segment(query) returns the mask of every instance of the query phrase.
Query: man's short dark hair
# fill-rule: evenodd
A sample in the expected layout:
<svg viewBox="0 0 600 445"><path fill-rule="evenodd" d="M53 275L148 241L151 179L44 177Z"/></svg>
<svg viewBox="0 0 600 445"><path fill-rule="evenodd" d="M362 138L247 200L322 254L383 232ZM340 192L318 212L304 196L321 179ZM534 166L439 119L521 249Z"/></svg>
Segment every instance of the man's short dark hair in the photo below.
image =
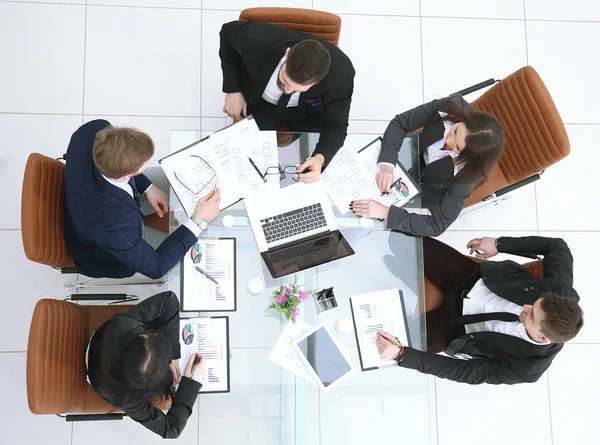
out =
<svg viewBox="0 0 600 445"><path fill-rule="evenodd" d="M575 337L583 326L583 312L577 302L572 298L566 297L553 292L547 292L541 295L541 308L543 309L545 316L542 322L541 330L544 336L548 337L553 343L564 343Z"/></svg>
<svg viewBox="0 0 600 445"><path fill-rule="evenodd" d="M286 74L289 79L298 84L303 85L320 82L328 73L331 65L331 58L328 50L323 44L316 40L308 39L298 43L291 48L286 60Z"/></svg>

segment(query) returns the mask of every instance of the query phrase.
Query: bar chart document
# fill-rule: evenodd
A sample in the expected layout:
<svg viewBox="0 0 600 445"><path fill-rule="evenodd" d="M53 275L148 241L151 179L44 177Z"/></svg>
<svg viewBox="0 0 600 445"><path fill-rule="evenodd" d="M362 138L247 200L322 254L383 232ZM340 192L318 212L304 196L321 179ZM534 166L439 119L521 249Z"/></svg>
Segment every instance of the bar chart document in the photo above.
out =
<svg viewBox="0 0 600 445"><path fill-rule="evenodd" d="M182 311L236 311L236 238L200 238L197 242L183 258L181 270L181 289Z"/></svg>
<svg viewBox="0 0 600 445"><path fill-rule="evenodd" d="M196 353L205 357L205 364L201 380L203 385L200 391L202 393L230 392L229 363L229 322L228 317L214 317L212 318L192 318L180 320L180 338L181 356L179 363L182 376L192 354Z"/></svg>
<svg viewBox="0 0 600 445"><path fill-rule="evenodd" d="M403 346L411 346L410 338L404 304L402 291L397 288L351 296L350 303L362 371L371 370L389 366L397 366L396 362L392 359L382 358L379 353L376 342L378 332L384 331L396 337Z"/></svg>

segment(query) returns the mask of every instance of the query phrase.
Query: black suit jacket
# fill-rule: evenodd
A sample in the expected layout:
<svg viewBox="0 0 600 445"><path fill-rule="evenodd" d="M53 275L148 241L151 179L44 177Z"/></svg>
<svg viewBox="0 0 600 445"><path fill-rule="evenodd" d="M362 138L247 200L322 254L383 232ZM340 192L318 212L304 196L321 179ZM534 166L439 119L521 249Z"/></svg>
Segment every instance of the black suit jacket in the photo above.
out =
<svg viewBox="0 0 600 445"><path fill-rule="evenodd" d="M308 39L319 40L328 50L331 57L331 69L322 81L300 94L298 106L286 108L284 120L295 121L297 131L310 131L309 127L303 128L302 123L320 122L322 128L319 141L313 154L322 154L325 159L324 168L343 144L346 137L353 85L355 71L350 60L338 47L311 35L269 24L251 21L247 22L234 21L223 25L220 34L220 48L219 52L223 74L223 93L242 92L250 110L254 113L259 112L261 97L275 69L288 48L301 41Z"/></svg>
<svg viewBox="0 0 600 445"><path fill-rule="evenodd" d="M487 383L496 384L511 384L537 381L549 366L556 355L562 348L564 344L535 345L517 337L496 332L478 332L463 335L451 341L445 351L451 358L406 347L401 366L414 369L446 379L473 384ZM525 253L543 255L544 278L536 280L529 275L522 266L512 261L495 262L490 261L480 262L480 272L487 287L497 295L518 305L533 304L544 292L552 291L579 301L579 296L573 288L573 258L567 244L561 239L532 236L519 238L503 237L498 239L498 252L517 254Z"/></svg>
<svg viewBox="0 0 600 445"><path fill-rule="evenodd" d="M426 166L421 155L421 171L419 177L414 179L419 181L422 189L421 202L423 208L437 208L432 216L412 214L403 209L394 206L390 207L386 228L424 236L437 236L444 232L459 215L467 199L477 184L478 178L470 177L460 172L454 176L454 160L449 155ZM384 134L381 151L378 162L386 162L394 164L398 163L398 154L406 133L411 132L423 127L423 131L418 134L421 154L433 143L444 137L444 124L439 115L440 111L448 113L471 111L472 107L461 97L455 96L432 101L398 115L390 122Z"/></svg>
<svg viewBox="0 0 600 445"><path fill-rule="evenodd" d="M122 409L131 418L164 438L177 438L184 428L191 413L202 385L194 380L182 376L170 408L166 414L147 401L136 396L127 384L120 379L117 372L113 371L119 364L123 350L134 337L150 330L162 332L172 343L173 351L172 360L180 359L179 328L179 301L173 292L168 291L153 296L141 302L126 313L115 315L106 328L103 339L102 352L103 388L113 406Z"/></svg>

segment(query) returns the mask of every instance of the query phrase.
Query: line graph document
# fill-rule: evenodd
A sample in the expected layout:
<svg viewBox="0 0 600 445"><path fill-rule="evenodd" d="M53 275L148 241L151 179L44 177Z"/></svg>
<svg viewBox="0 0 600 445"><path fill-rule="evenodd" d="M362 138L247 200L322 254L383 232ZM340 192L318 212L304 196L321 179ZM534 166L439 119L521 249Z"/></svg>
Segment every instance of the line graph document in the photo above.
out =
<svg viewBox="0 0 600 445"><path fill-rule="evenodd" d="M181 356L179 363L182 376L189 360L193 353L202 354L206 361L202 378L203 385L200 392L229 392L229 362L228 339L228 317L216 317L214 318L200 318L180 319L180 339Z"/></svg>
<svg viewBox="0 0 600 445"><path fill-rule="evenodd" d="M351 296L350 301L362 370L372 369L389 366L396 366L396 362L392 359L381 358L376 343L378 332L384 331L396 336L402 345L410 347L410 340L405 310L401 291L397 289L386 290Z"/></svg>

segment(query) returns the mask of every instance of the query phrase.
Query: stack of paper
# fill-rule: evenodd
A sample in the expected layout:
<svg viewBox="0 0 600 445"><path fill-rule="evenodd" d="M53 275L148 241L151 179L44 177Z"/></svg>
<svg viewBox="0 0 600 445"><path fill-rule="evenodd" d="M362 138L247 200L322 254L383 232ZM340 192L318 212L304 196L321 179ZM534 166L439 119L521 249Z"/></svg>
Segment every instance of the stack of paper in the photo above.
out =
<svg viewBox="0 0 600 445"><path fill-rule="evenodd" d="M263 175L269 166L278 166L277 140L275 131L260 131L253 119L247 118L160 160L160 164L174 191L187 214L192 214L198 201L218 187L221 191L221 199L220 208L223 209L246 197L250 196L265 188L279 188L279 179L277 175L268 175L266 184L248 159L251 158Z"/></svg>

